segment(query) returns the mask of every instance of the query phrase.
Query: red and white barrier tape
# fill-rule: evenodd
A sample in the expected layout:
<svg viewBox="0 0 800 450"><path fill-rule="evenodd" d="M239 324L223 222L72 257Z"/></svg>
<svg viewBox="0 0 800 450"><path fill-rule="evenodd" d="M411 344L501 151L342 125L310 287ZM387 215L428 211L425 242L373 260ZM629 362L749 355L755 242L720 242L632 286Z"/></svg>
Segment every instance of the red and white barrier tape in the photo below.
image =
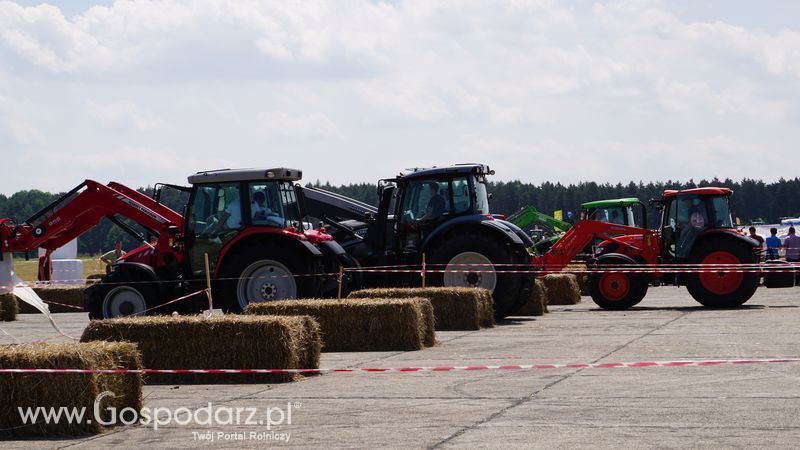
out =
<svg viewBox="0 0 800 450"><path fill-rule="evenodd" d="M800 363L800 358L771 358L769 359L732 359L698 360L645 361L629 362L593 363L537 364L474 365L466 366L420 366L377 368L372 367L354 368L285 369L85 369L63 368L0 368L0 374L7 373L41 373L52 374L56 373L75 374L97 373L106 374L269 374L308 374L331 373L407 373L430 372L472 371L539 370L572 369L648 368L653 367L696 367L730 365L770 364L781 363Z"/></svg>

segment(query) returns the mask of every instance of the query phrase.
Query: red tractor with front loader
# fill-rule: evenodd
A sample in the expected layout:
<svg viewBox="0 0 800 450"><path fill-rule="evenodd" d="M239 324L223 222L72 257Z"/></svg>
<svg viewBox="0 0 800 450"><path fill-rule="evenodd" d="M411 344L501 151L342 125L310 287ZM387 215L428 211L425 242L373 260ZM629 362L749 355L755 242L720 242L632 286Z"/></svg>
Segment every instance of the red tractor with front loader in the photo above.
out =
<svg viewBox="0 0 800 450"><path fill-rule="evenodd" d="M732 194L730 189L718 187L704 187L679 191L665 190L661 199L651 201L661 212L661 223L657 230L619 225L592 220L578 221L545 255L533 257L533 265L544 273L561 271L588 245L596 239L601 239L589 264L588 288L594 302L603 309L627 309L639 303L644 298L649 285L684 285L694 299L706 307L729 308L741 306L754 295L763 273L766 287L790 287L795 285L795 275L793 266L780 262L760 263L759 243L735 229L730 212L729 199Z"/></svg>
<svg viewBox="0 0 800 450"><path fill-rule="evenodd" d="M206 296L197 296L170 305L168 311L158 307L171 300L206 288L205 259L208 255L214 306L230 312L241 312L249 303L285 298L321 296L335 292L338 287L337 277L324 275L338 272L340 266L350 267L353 261L328 233L304 226L301 195L295 182L301 180L301 172L293 168L220 170L196 173L188 178L191 187L164 185L184 191L190 195L184 216L160 203L157 195L151 198L135 190L114 182L107 185L87 180L19 225L8 219L0 219L0 255L11 252L28 252L41 248L55 250L93 227L104 217L111 220L142 243L140 247L124 255L99 282L86 289L85 307L91 319L181 311L199 311L208 306ZM144 235L155 236L153 241Z"/></svg>

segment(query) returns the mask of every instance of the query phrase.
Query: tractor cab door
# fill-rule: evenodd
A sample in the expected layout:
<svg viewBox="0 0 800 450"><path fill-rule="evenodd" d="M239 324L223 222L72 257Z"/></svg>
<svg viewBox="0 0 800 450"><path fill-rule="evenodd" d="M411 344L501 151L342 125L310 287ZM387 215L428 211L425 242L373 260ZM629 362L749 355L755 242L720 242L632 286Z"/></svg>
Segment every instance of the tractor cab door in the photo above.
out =
<svg viewBox="0 0 800 450"><path fill-rule="evenodd" d="M205 270L204 256L207 252L209 257L210 271L214 270L222 247L236 236L244 227L241 188L241 183L222 183L218 184L196 185L193 190L187 212L186 228L185 232L187 256L186 260L187 272L195 276L202 276Z"/></svg>
<svg viewBox="0 0 800 450"><path fill-rule="evenodd" d="M408 181L403 192L399 204L397 226L397 248L403 253L417 253L422 242L441 224L456 217L478 213L488 214L488 203L484 184L476 183L467 176L445 179L425 179Z"/></svg>
<svg viewBox="0 0 800 450"><path fill-rule="evenodd" d="M668 259L687 259L691 254L695 241L701 232L710 225L707 205L703 197L695 195L678 195L670 200L664 210L662 222L662 256Z"/></svg>
<svg viewBox="0 0 800 450"><path fill-rule="evenodd" d="M421 179L407 181L400 203L397 226L397 239L396 246L401 253L418 253L420 244L424 239L434 228L447 219L450 214L452 205L450 201L449 182L440 180L427 180Z"/></svg>

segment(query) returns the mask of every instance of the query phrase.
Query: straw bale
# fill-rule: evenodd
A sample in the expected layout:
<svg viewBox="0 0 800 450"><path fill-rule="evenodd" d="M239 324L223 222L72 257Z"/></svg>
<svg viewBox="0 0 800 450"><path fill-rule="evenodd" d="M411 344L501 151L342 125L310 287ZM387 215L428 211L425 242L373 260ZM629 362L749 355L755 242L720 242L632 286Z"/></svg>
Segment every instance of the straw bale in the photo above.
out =
<svg viewBox="0 0 800 450"><path fill-rule="evenodd" d="M581 302L581 296L575 274L550 274L541 278L547 289L547 301L549 305L572 305Z"/></svg>
<svg viewBox="0 0 800 450"><path fill-rule="evenodd" d="M543 280L539 279L535 279L531 290L531 294L526 302L520 310L515 314L519 316L541 316L548 312L547 307L547 289Z"/></svg>
<svg viewBox="0 0 800 450"><path fill-rule="evenodd" d="M128 341L137 343L141 352L144 365L152 369L312 369L319 367L319 355L320 339L319 330L309 317L246 316L238 315L217 315L209 317L198 316L164 316L130 317L92 321L82 334L81 341ZM295 374L151 374L146 377L147 383L228 383L293 381L302 377Z"/></svg>
<svg viewBox="0 0 800 450"><path fill-rule="evenodd" d="M419 350L423 348L426 340L435 340L430 338L426 339L426 325L423 305L429 302L421 298L409 298L405 299L305 299L274 301L249 304L246 313L256 315L279 315L283 316L302 315L311 316L319 323L323 342L323 351L396 351Z"/></svg>
<svg viewBox="0 0 800 450"><path fill-rule="evenodd" d="M0 321L14 321L19 311L19 303L14 295L10 293L0 294Z"/></svg>
<svg viewBox="0 0 800 450"><path fill-rule="evenodd" d="M436 330L472 330L494 326L494 305L491 293L485 289L481 289L461 287L430 287L426 288L380 288L366 289L350 293L349 298L391 298L420 297L427 298L433 306Z"/></svg>
<svg viewBox="0 0 800 450"><path fill-rule="evenodd" d="M116 409L116 421L120 420L120 412L129 407L138 414L142 407L142 374L122 373L111 374L31 373L21 374L1 373L0 381L0 436L97 434L105 430L105 423L113 421L110 408ZM130 343L93 342L54 344L43 343L4 345L0 346L0 368L142 369L141 358L135 345ZM72 423L64 419L47 423L40 417L36 423L24 423L18 408L85 408L83 420ZM94 416L94 403L100 394L106 391L113 393L99 400L100 422ZM130 421L132 412L125 412L121 418Z"/></svg>
<svg viewBox="0 0 800 450"><path fill-rule="evenodd" d="M39 297L48 304L48 307L51 313L68 313L82 312L84 307L84 287L79 287L47 286L49 287L34 288L34 290ZM20 302L19 311L22 314L39 314L40 311L24 302ZM52 303L53 302L73 306L77 308L72 308Z"/></svg>

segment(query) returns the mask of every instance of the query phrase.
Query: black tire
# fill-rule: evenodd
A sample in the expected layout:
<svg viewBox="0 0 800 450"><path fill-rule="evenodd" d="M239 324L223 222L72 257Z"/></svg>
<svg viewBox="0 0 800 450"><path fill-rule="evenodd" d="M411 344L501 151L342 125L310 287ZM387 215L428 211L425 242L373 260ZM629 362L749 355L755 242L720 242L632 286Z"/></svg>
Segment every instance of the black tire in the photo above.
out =
<svg viewBox="0 0 800 450"><path fill-rule="evenodd" d="M219 305L224 312L241 313L249 303L292 298L308 298L316 296L319 285L318 280L314 275L316 271L310 261L309 255L298 254L298 250L282 243L259 243L257 244L244 246L225 258L226 262L220 271L217 294L220 299Z"/></svg>
<svg viewBox="0 0 800 450"><path fill-rule="evenodd" d="M619 272L594 272L589 274L587 283L589 293L592 299L599 307L609 310L624 310L636 305L644 298L648 289L647 279L642 274ZM612 266L631 265L630 261L620 258L606 258L592 268L601 269Z"/></svg>
<svg viewBox="0 0 800 450"><path fill-rule="evenodd" d="M494 277L494 287L492 291L494 302L495 318L500 319L511 315L519 309L527 299L529 293L526 288L526 278L533 279L530 274L496 273L493 267L487 264L500 265L499 270L520 270L530 264L530 260L518 256L510 246L488 236L472 232L453 236L436 245L431 253L429 262L437 269L444 268L458 258L470 260L462 256L469 253L480 255L480 257L475 256L474 260L484 262L485 266L475 266L476 272L444 274L440 273L432 273L427 276L430 286L447 286L486 287L490 276Z"/></svg>
<svg viewBox="0 0 800 450"><path fill-rule="evenodd" d="M99 283L89 287L85 290L85 307L91 320L95 320L127 316L137 314L147 314L147 310L151 309L163 302L157 285L153 282L149 282L134 272L119 270L110 273L102 278Z"/></svg>
<svg viewBox="0 0 800 450"><path fill-rule="evenodd" d="M696 301L709 308L735 308L741 306L753 296L759 284L759 274L754 272L714 272L709 273L691 273L685 276L687 290ZM719 237L713 237L698 243L691 253L690 264L753 264L758 262L752 247L743 242L731 238Z"/></svg>

